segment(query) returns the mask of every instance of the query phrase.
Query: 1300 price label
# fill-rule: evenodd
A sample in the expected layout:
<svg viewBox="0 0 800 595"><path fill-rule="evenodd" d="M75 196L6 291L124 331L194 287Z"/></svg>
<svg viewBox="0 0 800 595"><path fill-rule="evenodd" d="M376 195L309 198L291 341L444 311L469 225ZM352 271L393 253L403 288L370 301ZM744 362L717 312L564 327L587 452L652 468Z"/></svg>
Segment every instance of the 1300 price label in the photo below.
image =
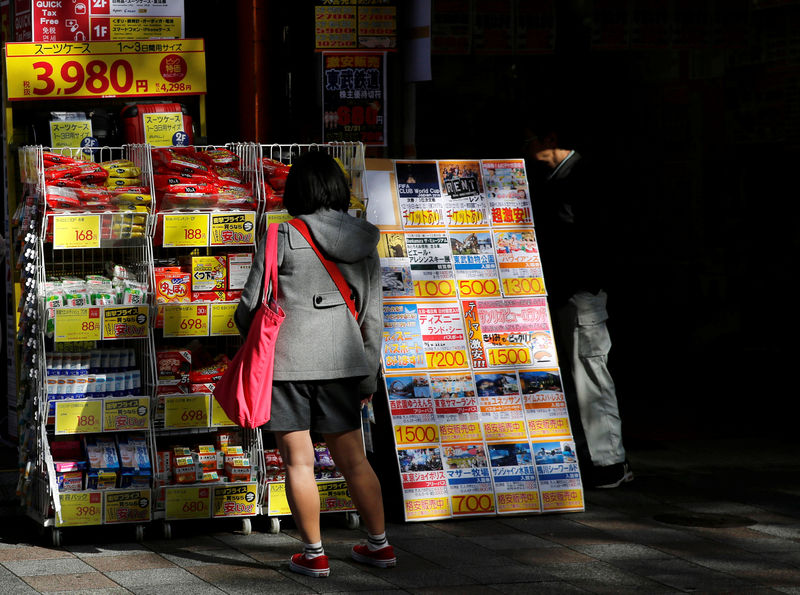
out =
<svg viewBox="0 0 800 595"><path fill-rule="evenodd" d="M53 249L100 248L100 215L60 216L53 216Z"/></svg>
<svg viewBox="0 0 800 595"><path fill-rule="evenodd" d="M503 292L504 296L533 295L542 295L546 292L541 278L530 277L532 278L504 278L502 281Z"/></svg>

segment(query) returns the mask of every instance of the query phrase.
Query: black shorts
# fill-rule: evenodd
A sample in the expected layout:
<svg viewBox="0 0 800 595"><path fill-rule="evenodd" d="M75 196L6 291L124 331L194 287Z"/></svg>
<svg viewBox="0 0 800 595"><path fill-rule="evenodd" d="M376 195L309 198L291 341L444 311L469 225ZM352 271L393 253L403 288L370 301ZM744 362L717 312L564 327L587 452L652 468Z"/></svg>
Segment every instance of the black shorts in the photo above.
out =
<svg viewBox="0 0 800 595"><path fill-rule="evenodd" d="M342 378L330 380L297 382L293 381L274 381L272 391L271 418L261 429L276 432L283 432L305 430L326 434L338 433L361 428L361 398L358 388L361 378Z"/></svg>

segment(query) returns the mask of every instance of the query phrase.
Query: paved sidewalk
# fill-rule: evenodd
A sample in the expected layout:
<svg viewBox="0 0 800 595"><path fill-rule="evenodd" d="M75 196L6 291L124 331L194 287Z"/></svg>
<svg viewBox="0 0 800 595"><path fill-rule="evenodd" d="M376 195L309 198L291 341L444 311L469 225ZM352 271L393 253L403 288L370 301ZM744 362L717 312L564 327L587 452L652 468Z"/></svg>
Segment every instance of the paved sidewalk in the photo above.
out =
<svg viewBox="0 0 800 595"><path fill-rule="evenodd" d="M331 557L331 576L326 579L306 578L289 572L286 561L300 547L297 534L286 521L280 534L268 534L266 519L256 519L251 536L235 532L241 524L173 522L173 540L163 540L158 534L158 522L147 528L144 543L134 543L131 527L64 530L64 547L55 548L39 537L32 521L17 517L0 518L0 594L61 592L167 594L380 592L415 593L598 593L769 592L800 593L800 447L796 442L736 441L659 443L628 446L636 481L614 490L588 490L585 513L467 520L418 524L391 523L387 529L398 556L398 568L382 570L365 567L349 560L349 548L363 533L344 528L344 515L325 515L325 549Z"/></svg>

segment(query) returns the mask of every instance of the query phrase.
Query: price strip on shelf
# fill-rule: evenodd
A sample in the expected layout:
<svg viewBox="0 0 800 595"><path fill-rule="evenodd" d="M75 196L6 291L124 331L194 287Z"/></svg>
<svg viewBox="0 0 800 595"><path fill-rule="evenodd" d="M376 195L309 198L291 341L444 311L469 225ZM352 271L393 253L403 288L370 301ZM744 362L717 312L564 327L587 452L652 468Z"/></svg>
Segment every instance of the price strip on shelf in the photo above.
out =
<svg viewBox="0 0 800 595"><path fill-rule="evenodd" d="M266 213L267 221L267 226L275 223L279 224L291 220L293 217L284 211L275 211Z"/></svg>
<svg viewBox="0 0 800 595"><path fill-rule="evenodd" d="M99 341L102 337L101 308L97 307L61 307L55 309L54 334L54 341L56 342Z"/></svg>
<svg viewBox="0 0 800 595"><path fill-rule="evenodd" d="M149 489L137 490L109 491L104 493L104 524L147 522L151 520L151 493Z"/></svg>
<svg viewBox="0 0 800 595"><path fill-rule="evenodd" d="M98 525L102 524L102 494L98 491L86 491L82 492L60 493L59 497L61 508L61 514L56 516L56 526L62 527L67 526L81 526Z"/></svg>
<svg viewBox="0 0 800 595"><path fill-rule="evenodd" d="M286 494L285 483L283 482L268 483L268 497L267 514L270 516L279 516L291 514Z"/></svg>
<svg viewBox="0 0 800 595"><path fill-rule="evenodd" d="M146 430L149 426L149 419L150 401L148 397L106 398L103 403L103 431Z"/></svg>
<svg viewBox="0 0 800 595"><path fill-rule="evenodd" d="M210 518L211 512L210 486L187 486L185 487L169 487L165 488L165 520L173 520Z"/></svg>
<svg viewBox="0 0 800 595"><path fill-rule="evenodd" d="M144 41L95 42L78 41L67 43L54 42L32 43L27 42L6 44L6 66L8 99L12 100L92 98L111 97L135 97L204 94L206 90L204 43L202 39L167 39Z"/></svg>
<svg viewBox="0 0 800 595"><path fill-rule="evenodd" d="M257 485L254 481L253 483L240 483L214 486L213 491L213 509L212 514L213 518L226 517L252 516L257 514Z"/></svg>
<svg viewBox="0 0 800 595"><path fill-rule="evenodd" d="M205 394L200 394L196 395L165 396L165 418L164 425L165 429L182 428L191 428L208 427L210 424L210 418L209 395Z"/></svg>
<svg viewBox="0 0 800 595"><path fill-rule="evenodd" d="M104 309L103 316L103 339L145 338L148 334L149 306L143 305L138 306L116 307L108 307Z"/></svg>
<svg viewBox="0 0 800 595"><path fill-rule="evenodd" d="M103 400L63 400L55 402L55 434L81 434L103 432Z"/></svg>
<svg viewBox="0 0 800 595"><path fill-rule="evenodd" d="M211 303L211 313L210 336L215 336L238 335L239 331L234 321L234 314L239 302L233 303L223 302L225 303Z"/></svg>
<svg viewBox="0 0 800 595"><path fill-rule="evenodd" d="M352 510L356 510L349 493L346 482L342 481L322 481L318 482L318 489L320 497L320 504L321 512L338 512Z"/></svg>
<svg viewBox="0 0 800 595"><path fill-rule="evenodd" d="M211 213L211 246L244 245L253 245L255 242L255 212L236 212L234 213Z"/></svg>
<svg viewBox="0 0 800 595"><path fill-rule="evenodd" d="M100 214L96 215L61 215L53 216L53 249L100 248L101 229Z"/></svg>
<svg viewBox="0 0 800 595"><path fill-rule="evenodd" d="M208 304L164 304L164 316L163 337L187 337L208 336L209 332L209 309Z"/></svg>
<svg viewBox="0 0 800 595"><path fill-rule="evenodd" d="M211 422L209 425L213 427L227 427L236 426L237 424L230 419L219 404L216 398L215 399L212 394L211 399Z"/></svg>
<svg viewBox="0 0 800 595"><path fill-rule="evenodd" d="M208 247L209 214L205 213L181 214L164 214L163 215L163 230L162 247Z"/></svg>

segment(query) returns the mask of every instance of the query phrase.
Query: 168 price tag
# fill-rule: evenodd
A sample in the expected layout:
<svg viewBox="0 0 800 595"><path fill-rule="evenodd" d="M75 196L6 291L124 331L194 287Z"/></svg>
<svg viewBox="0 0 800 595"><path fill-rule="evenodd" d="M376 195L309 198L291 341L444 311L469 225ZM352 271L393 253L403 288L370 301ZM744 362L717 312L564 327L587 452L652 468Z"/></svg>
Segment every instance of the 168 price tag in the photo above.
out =
<svg viewBox="0 0 800 595"><path fill-rule="evenodd" d="M59 216L53 216L53 249L100 248L100 215Z"/></svg>

